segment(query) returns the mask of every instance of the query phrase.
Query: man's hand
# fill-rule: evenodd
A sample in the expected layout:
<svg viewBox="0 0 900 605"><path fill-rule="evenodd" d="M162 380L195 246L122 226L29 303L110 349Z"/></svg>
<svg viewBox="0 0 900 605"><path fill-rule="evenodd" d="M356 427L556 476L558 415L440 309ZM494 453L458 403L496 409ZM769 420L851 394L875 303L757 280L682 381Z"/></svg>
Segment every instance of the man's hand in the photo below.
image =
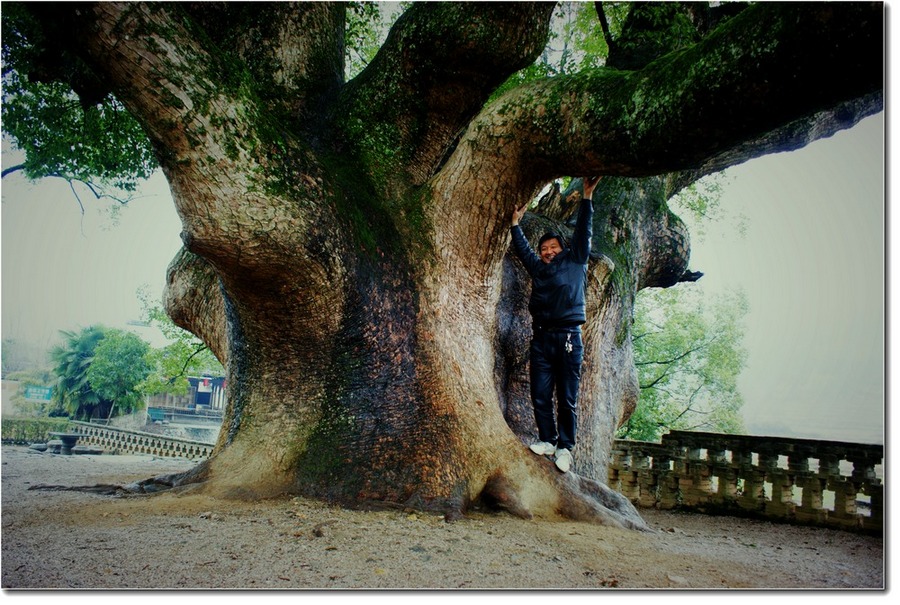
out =
<svg viewBox="0 0 900 605"><path fill-rule="evenodd" d="M593 192L596 186L602 178L600 175L595 177L583 177L583 195L584 199L592 199Z"/></svg>
<svg viewBox="0 0 900 605"><path fill-rule="evenodd" d="M512 226L517 226L524 215L526 211L528 204L526 203L519 207L515 208L512 214Z"/></svg>

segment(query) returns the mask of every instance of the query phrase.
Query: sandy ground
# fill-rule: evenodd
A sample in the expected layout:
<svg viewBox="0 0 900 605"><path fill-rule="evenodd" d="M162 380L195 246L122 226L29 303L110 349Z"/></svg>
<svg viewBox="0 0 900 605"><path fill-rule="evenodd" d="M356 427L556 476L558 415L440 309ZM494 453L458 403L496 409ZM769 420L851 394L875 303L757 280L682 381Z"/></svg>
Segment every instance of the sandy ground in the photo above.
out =
<svg viewBox="0 0 900 605"><path fill-rule="evenodd" d="M644 533L571 522L525 521L503 513L475 512L464 520L448 524L438 516L400 511L359 512L346 510L315 501L289 497L253 503L214 500L194 493L119 498L72 491L30 490L35 485L66 485L121 484L191 467L191 461L140 456L65 456L37 453L22 447L2 446L2 589L75 588L130 588L328 589L332 588L593 589L764 589L882 589L885 585L883 539L834 530L796 527L740 519L642 510L645 520L657 531Z"/></svg>

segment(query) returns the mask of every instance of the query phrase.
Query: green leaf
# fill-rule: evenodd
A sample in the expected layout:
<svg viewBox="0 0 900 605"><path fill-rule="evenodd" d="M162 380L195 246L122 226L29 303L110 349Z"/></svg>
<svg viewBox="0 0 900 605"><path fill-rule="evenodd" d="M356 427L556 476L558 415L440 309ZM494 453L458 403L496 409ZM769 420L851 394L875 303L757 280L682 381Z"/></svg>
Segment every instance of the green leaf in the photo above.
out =
<svg viewBox="0 0 900 605"><path fill-rule="evenodd" d="M24 172L30 180L51 176L92 184L96 194L98 188L134 192L138 182L150 176L158 165L149 140L138 123L113 96L105 93L88 67L80 58L64 53L60 57L53 40L47 40L24 3L4 3L2 17L2 52L3 68L2 131L11 138L14 147L25 153ZM85 97L78 97L69 82L89 82L96 86L85 88ZM52 56L52 67L48 70L48 56Z"/></svg>

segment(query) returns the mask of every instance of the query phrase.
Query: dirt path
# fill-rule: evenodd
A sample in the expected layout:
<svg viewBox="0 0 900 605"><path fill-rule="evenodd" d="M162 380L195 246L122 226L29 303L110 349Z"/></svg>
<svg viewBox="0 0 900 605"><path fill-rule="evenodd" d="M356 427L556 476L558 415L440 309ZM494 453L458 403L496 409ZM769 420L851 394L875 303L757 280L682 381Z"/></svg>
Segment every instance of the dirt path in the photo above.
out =
<svg viewBox="0 0 900 605"><path fill-rule="evenodd" d="M164 494L151 497L114 498L77 492L28 490L36 484L63 485L119 484L191 467L188 461L136 456L60 456L33 452L21 447L2 446L2 588L614 588L635 589L658 588L698 589L721 588L881 588L885 585L883 540L834 530L804 528L745 520L645 511L644 517L658 532L642 533L568 522L525 521L503 514L476 513L466 520L448 524L438 517L399 511L353 512L297 497L250 503L221 501L194 494Z"/></svg>

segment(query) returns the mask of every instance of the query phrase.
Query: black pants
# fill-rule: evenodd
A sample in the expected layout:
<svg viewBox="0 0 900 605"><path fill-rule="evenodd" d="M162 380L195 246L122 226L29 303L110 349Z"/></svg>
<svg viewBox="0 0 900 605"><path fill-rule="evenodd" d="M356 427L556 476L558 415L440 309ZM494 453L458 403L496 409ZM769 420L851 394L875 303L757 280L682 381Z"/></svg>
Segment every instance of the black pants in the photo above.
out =
<svg viewBox="0 0 900 605"><path fill-rule="evenodd" d="M577 401L583 357L583 346L580 328L548 330L535 326L530 349L530 376L532 401L540 440L552 444L556 444L557 448L573 450L577 424ZM553 396L555 391L557 402L557 422L554 418Z"/></svg>

